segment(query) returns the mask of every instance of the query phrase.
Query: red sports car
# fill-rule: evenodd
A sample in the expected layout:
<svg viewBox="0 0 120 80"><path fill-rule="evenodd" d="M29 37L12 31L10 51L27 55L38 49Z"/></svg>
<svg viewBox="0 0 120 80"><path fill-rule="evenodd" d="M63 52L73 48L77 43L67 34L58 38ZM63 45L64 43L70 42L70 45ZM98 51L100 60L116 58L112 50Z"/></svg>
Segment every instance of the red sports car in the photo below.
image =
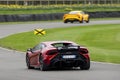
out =
<svg viewBox="0 0 120 80"><path fill-rule="evenodd" d="M37 68L38 68L42 71L45 71L49 69L56 68L66 68L79 67L83 70L88 70L90 67L90 60L89 53L87 49L87 48L80 46L77 44L73 42L69 41L46 41L48 42L43 42L39 44L34 47L27 50L26 55L26 62L28 69Z"/></svg>

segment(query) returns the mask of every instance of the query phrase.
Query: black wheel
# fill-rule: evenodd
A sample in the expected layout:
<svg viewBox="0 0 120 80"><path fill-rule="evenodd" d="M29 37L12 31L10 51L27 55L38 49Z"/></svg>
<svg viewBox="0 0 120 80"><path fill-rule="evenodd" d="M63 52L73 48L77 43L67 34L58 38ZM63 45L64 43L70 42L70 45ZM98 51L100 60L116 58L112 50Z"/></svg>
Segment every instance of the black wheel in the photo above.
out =
<svg viewBox="0 0 120 80"><path fill-rule="evenodd" d="M86 23L89 23L89 17L88 20L87 19Z"/></svg>
<svg viewBox="0 0 120 80"><path fill-rule="evenodd" d="M69 21L65 20L64 23L67 23Z"/></svg>
<svg viewBox="0 0 120 80"><path fill-rule="evenodd" d="M30 61L28 55L26 55L26 64L28 69L32 69L34 68L30 66Z"/></svg>
<svg viewBox="0 0 120 80"><path fill-rule="evenodd" d="M74 21L71 21L72 24Z"/></svg>
<svg viewBox="0 0 120 80"><path fill-rule="evenodd" d="M90 60L85 64L80 66L81 70L89 70L90 68Z"/></svg>
<svg viewBox="0 0 120 80"><path fill-rule="evenodd" d="M80 21L80 23L83 23L83 21Z"/></svg>
<svg viewBox="0 0 120 80"><path fill-rule="evenodd" d="M40 70L43 71L47 71L48 69L48 68L43 61L43 59L41 55L39 59L40 65Z"/></svg>
<svg viewBox="0 0 120 80"><path fill-rule="evenodd" d="M83 23L83 17L81 21L78 22Z"/></svg>

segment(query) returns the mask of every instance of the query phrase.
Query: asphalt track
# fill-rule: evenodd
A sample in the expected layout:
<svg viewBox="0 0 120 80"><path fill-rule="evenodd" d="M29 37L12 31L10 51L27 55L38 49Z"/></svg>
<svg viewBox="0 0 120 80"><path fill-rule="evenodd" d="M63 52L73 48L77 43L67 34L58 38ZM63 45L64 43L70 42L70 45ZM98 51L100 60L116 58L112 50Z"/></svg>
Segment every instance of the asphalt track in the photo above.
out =
<svg viewBox="0 0 120 80"><path fill-rule="evenodd" d="M91 66L90 70L81 70L77 69L59 70L44 71L34 70L29 70L26 68L25 59L25 54L22 53L24 52L13 51L15 50L10 50L2 48L0 48L0 80L120 80L120 64L103 63L99 62L91 62ZM75 24L68 23L70 24L65 24L61 22L48 22L38 23L14 24L0 24L0 38L2 38L15 33L23 32L33 30L36 28L42 28L47 29L45 28L63 27L68 27L68 28L72 26L90 25L99 24L110 24L108 23L116 24L120 24L120 20L109 20L107 21L92 21L88 24L84 23L83 24L73 23Z"/></svg>

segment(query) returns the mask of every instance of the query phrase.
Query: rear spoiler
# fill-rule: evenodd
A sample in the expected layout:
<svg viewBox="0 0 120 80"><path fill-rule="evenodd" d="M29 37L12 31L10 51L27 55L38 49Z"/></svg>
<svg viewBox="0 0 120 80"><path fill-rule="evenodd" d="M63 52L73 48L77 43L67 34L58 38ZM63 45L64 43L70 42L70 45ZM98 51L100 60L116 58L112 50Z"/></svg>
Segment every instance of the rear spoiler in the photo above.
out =
<svg viewBox="0 0 120 80"><path fill-rule="evenodd" d="M57 47L57 49L59 52L63 52L66 51L64 52L69 51L75 51L73 50L78 51L80 48L80 46L69 46L67 47Z"/></svg>

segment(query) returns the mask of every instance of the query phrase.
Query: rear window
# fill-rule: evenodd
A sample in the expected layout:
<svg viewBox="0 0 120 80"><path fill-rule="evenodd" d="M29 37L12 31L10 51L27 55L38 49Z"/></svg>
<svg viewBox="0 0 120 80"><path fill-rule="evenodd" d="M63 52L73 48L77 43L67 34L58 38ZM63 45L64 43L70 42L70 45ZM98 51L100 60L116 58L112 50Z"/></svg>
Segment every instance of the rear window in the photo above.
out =
<svg viewBox="0 0 120 80"><path fill-rule="evenodd" d="M73 44L71 43L55 43L51 45L55 47L57 48L58 47L66 47L73 46Z"/></svg>
<svg viewBox="0 0 120 80"><path fill-rule="evenodd" d="M80 12L76 11L73 11L69 12L69 14L78 14Z"/></svg>
<svg viewBox="0 0 120 80"><path fill-rule="evenodd" d="M70 14L86 14L82 11L72 11L70 12L68 13Z"/></svg>

